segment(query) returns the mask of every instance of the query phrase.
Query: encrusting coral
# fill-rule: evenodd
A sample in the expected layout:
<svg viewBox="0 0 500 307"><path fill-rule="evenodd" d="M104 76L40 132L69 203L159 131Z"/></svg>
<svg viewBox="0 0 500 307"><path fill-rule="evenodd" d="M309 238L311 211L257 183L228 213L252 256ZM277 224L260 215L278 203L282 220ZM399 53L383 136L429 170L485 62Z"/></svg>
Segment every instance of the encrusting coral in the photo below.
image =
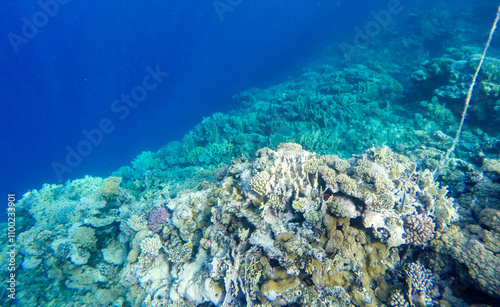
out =
<svg viewBox="0 0 500 307"><path fill-rule="evenodd" d="M471 277L483 291L497 297L500 297L500 279L497 277L500 276L500 257L493 251L488 250L485 245L478 241L475 234L468 231L461 230L459 226L454 225L439 235L431 244L432 248L438 252L451 256L466 267Z"/></svg>

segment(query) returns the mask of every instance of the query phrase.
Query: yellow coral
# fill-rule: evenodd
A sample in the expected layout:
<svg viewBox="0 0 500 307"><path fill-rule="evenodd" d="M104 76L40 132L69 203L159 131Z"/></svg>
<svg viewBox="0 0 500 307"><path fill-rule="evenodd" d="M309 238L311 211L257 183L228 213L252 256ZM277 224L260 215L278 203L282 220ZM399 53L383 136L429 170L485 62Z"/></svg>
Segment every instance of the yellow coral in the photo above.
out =
<svg viewBox="0 0 500 307"><path fill-rule="evenodd" d="M263 196L266 194L266 184L270 178L270 174L266 171L264 171L257 174L252 178L250 182L250 186L252 190L259 194Z"/></svg>

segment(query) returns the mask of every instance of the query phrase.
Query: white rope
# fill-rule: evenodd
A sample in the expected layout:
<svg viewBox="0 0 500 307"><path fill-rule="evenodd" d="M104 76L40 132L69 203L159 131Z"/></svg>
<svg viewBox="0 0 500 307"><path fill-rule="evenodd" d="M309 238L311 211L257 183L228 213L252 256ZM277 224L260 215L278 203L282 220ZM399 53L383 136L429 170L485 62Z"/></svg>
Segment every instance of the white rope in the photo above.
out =
<svg viewBox="0 0 500 307"><path fill-rule="evenodd" d="M453 152L458 141L466 115L472 95L474 87L485 57L494 33L497 27L498 22L500 17L500 7L499 5L497 12L493 25L490 32L489 37L484 49L480 60L468 91L467 96L462 114L461 120L455 137L451 146L448 150L445 156L444 161L448 160L452 152Z"/></svg>

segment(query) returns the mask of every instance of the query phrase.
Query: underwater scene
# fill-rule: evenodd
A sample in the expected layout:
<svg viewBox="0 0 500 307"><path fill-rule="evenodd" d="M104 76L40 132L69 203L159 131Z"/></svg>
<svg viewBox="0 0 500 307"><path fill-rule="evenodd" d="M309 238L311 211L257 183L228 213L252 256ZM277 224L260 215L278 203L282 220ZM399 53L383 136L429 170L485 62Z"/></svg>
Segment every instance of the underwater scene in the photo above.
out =
<svg viewBox="0 0 500 307"><path fill-rule="evenodd" d="M207 1L196 16L213 20L204 39L194 35L204 27L192 20L175 29L175 34L191 33L199 44L218 50L205 54L172 39L169 48L179 48L179 54L148 49L150 61L139 69L128 65L105 69L111 79L130 70L141 77L112 85L99 81L104 72L88 77L87 97L118 97L124 91L130 96L73 110L57 130L48 122L57 120L41 107L29 121L43 120L50 134L60 136L60 144L45 143L42 135L36 149L18 147L2 165L2 171L18 170L26 178L5 178L0 239L0 306L111 306L115 307L202 306L375 306L398 307L425 306L500 306L500 38L496 28L500 13L498 1L319 1L307 4L298 0L288 12L280 1L258 4L240 0ZM33 18L15 17L20 24L5 31L11 54L36 51L49 28L40 25L63 17L65 6L80 5L73 1L54 0L36 3ZM221 32L223 28L240 22L256 33L253 49L216 41L219 34L240 39L242 34ZM157 13L179 23L188 4L157 4L178 14ZM14 126L2 126L3 147L16 138ZM45 173L33 168L37 161L50 169L43 184L30 180ZM283 9L269 14L269 23L261 24L260 15L268 8ZM24 170L9 159L32 156ZM72 80L75 76L58 74L56 64L49 76ZM65 128L78 131L75 143L66 137ZM92 159L109 162L107 167L92 167ZM63 154L51 156L41 151L49 147ZM122 57L118 49L110 37L106 44ZM113 56L107 54L97 61L114 63ZM274 47L261 56L255 56L269 44ZM50 112L62 112L62 106L50 105ZM16 92L2 84L4 96ZM77 90L76 86L59 88L60 92ZM189 66L206 67L196 74ZM170 101L160 108L153 101ZM85 32L70 39L84 40ZM144 6L154 12L154 1ZM136 31L132 26L119 36ZM286 15L287 28L279 24ZM106 17L95 16L97 24Z"/></svg>

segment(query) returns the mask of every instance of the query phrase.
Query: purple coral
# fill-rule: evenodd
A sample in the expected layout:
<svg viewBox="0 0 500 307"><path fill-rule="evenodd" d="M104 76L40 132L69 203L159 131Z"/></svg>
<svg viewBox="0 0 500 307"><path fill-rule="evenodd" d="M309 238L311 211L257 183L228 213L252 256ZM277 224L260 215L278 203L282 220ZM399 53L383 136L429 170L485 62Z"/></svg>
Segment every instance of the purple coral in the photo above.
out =
<svg viewBox="0 0 500 307"><path fill-rule="evenodd" d="M219 168L215 173L215 177L217 180L221 180L224 179L224 178L228 172L229 168L229 166L224 166L226 167Z"/></svg>
<svg viewBox="0 0 500 307"><path fill-rule="evenodd" d="M430 240L434 239L435 235L435 223L431 217L420 214L414 214L406 217L404 223L405 235L406 243L418 246L425 246Z"/></svg>
<svg viewBox="0 0 500 307"><path fill-rule="evenodd" d="M165 208L161 207L161 208L156 209L151 212L148 219L148 225L151 231L155 232L156 233L160 231L163 226L171 216L171 215Z"/></svg>

